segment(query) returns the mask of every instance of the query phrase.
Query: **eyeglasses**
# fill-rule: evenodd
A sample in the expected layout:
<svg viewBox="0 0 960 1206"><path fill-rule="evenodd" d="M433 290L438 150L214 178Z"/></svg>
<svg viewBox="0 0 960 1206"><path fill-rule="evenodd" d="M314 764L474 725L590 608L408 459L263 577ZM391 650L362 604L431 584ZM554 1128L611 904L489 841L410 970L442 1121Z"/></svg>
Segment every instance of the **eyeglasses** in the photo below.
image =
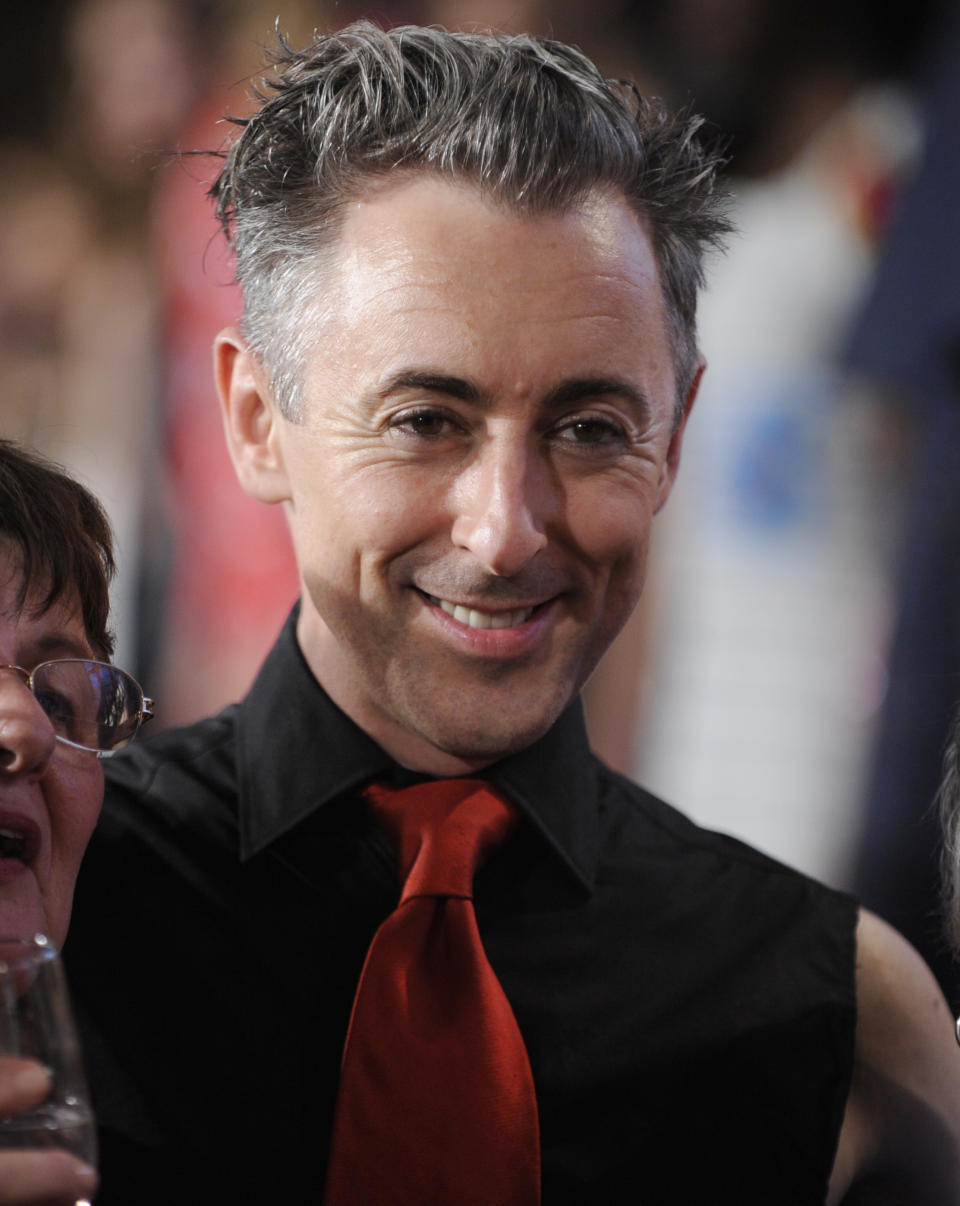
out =
<svg viewBox="0 0 960 1206"><path fill-rule="evenodd" d="M93 752L99 757L108 757L131 741L142 724L153 716L153 701L145 696L139 684L126 672L110 664L91 660L67 658L46 661L29 672L16 665L0 665L0 670L8 670L20 675L53 725L57 740L69 746Z"/></svg>

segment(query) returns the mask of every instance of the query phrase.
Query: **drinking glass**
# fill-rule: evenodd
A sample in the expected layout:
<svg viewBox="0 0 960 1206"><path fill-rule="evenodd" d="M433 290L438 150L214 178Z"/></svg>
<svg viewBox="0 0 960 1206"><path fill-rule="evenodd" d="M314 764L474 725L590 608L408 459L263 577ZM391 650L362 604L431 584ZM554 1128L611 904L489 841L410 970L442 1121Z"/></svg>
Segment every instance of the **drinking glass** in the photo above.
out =
<svg viewBox="0 0 960 1206"><path fill-rule="evenodd" d="M50 1077L52 1087L46 1099L33 1110L0 1120L0 1148L65 1148L96 1168L96 1129L83 1067L80 1047L72 1016L62 964L55 945L41 934L31 939L0 937L0 1057L12 1056L30 1058L44 1066Z"/></svg>

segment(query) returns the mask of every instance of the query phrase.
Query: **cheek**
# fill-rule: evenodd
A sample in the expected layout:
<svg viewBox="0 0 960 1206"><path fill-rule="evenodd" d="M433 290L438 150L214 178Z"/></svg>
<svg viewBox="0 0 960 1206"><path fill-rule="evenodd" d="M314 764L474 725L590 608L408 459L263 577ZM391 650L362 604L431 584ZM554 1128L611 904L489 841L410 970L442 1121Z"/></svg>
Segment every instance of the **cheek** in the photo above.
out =
<svg viewBox="0 0 960 1206"><path fill-rule="evenodd" d="M653 508L646 497L628 494L618 499L609 496L599 499L592 497L574 499L568 511L568 529L572 540L583 558L592 564L598 572L607 575L621 575L642 574L648 547Z"/></svg>
<svg viewBox="0 0 960 1206"><path fill-rule="evenodd" d="M412 550L420 548L440 534L449 533L451 525L443 504L443 493L433 481L416 479L414 474L405 474L400 480L392 482L343 483L337 497L327 497L327 505L317 507L309 527L310 557L320 577L335 578L343 584L349 581L358 589L369 589L386 576L394 563ZM305 566L307 559L301 557L300 564Z"/></svg>
<svg viewBox="0 0 960 1206"><path fill-rule="evenodd" d="M78 863L96 824L104 794L104 778L102 768L97 760L89 767L65 768L58 773L56 785L47 793L47 804L54 848L58 856L72 863Z"/></svg>

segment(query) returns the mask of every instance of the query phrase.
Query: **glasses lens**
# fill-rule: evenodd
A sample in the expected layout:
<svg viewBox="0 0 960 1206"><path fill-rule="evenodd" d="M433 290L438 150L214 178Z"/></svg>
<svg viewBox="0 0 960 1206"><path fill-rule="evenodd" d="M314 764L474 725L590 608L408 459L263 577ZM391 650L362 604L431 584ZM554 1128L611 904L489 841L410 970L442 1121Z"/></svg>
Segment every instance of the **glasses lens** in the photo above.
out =
<svg viewBox="0 0 960 1206"><path fill-rule="evenodd" d="M129 742L138 728L143 700L139 685L125 672L105 663L62 658L37 667L33 674L34 692L41 706L51 721L58 736L88 749L105 751L114 750Z"/></svg>

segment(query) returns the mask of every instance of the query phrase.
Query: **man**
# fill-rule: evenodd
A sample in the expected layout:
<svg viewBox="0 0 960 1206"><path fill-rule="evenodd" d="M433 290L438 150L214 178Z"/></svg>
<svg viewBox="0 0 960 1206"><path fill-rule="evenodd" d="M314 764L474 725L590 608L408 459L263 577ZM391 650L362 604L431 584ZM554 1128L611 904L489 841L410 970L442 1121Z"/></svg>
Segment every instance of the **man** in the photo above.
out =
<svg viewBox="0 0 960 1206"><path fill-rule="evenodd" d="M303 596L244 703L112 762L106 810L78 894L71 972L84 1009L103 1144L101 1202L307 1202L347 1200L339 1168L354 1065L339 1066L356 994L350 1053L376 948L397 917L398 865L379 795L464 775L509 802L518 823L479 870L472 888L482 945L522 1037L536 1096L542 1202L814 1203L862 1200L955 1202L958 1178L960 1078L948 1014L928 971L901 939L849 901L729 839L706 833L595 761L587 747L576 693L638 600L652 518L668 498L701 373L694 316L704 250L725 232L710 159L697 143L696 126L605 80L578 52L550 42L359 25L279 57L277 80L229 153L215 192L245 291L244 327L218 336L214 365L228 442L243 488L286 510ZM412 1134L410 1114L459 1108L466 1086L453 1072L425 1105L416 1065L406 1083L365 1101L389 1126L362 1154L377 1177L393 1132L408 1148L421 1189L386 1171L381 1195L357 1189L353 1201L495 1202L467 1176L452 1189L440 1123ZM414 1021L382 1007L373 1020L399 1058L431 1047L433 1002L405 979ZM514 1140L507 1124L486 1151L493 1164ZM127 944L121 969L104 932Z"/></svg>
<svg viewBox="0 0 960 1206"><path fill-rule="evenodd" d="M61 945L67 932L77 871L103 799L103 773L97 756L132 738L144 714L143 694L127 674L107 664L114 644L107 627L110 579L114 569L110 529L102 508L87 490L56 467L0 439L0 931L4 936L29 937L42 932ZM95 1171L66 1151L0 1151L0 1204L73 1203L90 1194L96 1183ZM5 1116L29 1110L50 1091L45 1072L27 1060L0 1059L0 1112Z"/></svg>

